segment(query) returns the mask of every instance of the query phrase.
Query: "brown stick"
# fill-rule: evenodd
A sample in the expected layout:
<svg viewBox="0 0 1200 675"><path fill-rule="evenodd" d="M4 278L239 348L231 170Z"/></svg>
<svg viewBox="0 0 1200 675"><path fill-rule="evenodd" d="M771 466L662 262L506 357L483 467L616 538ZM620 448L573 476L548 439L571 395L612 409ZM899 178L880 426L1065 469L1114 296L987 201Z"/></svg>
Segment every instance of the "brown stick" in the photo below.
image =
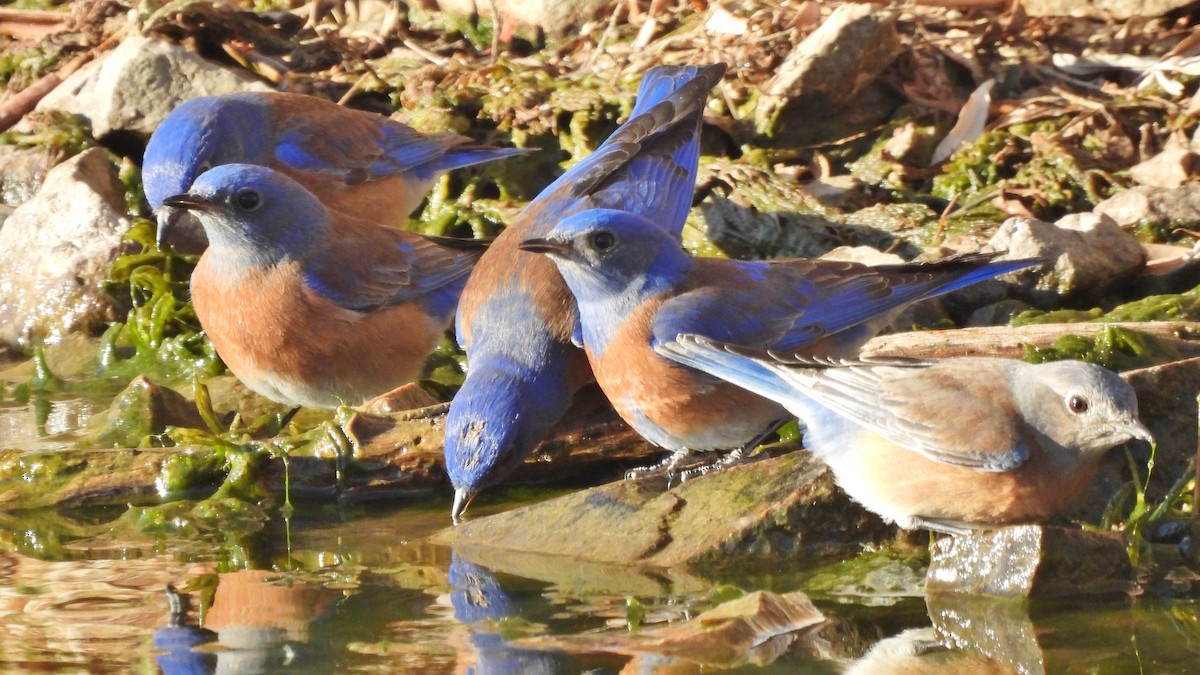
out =
<svg viewBox="0 0 1200 675"><path fill-rule="evenodd" d="M1014 358L1023 355L1025 346L1046 347L1064 335L1094 336L1110 324L1098 323L1071 323L1067 324L1037 324L1018 327L998 326L936 331L920 331L881 336L873 339L864 346L862 352L864 356L900 356L920 358L946 358L962 356L992 356ZM1200 356L1200 342L1187 337L1200 335L1200 322L1170 321L1113 323L1115 325L1152 334L1180 352L1183 357Z"/></svg>
<svg viewBox="0 0 1200 675"><path fill-rule="evenodd" d="M65 12L42 10L0 8L0 22L15 22L29 24L51 25L66 22L70 16Z"/></svg>

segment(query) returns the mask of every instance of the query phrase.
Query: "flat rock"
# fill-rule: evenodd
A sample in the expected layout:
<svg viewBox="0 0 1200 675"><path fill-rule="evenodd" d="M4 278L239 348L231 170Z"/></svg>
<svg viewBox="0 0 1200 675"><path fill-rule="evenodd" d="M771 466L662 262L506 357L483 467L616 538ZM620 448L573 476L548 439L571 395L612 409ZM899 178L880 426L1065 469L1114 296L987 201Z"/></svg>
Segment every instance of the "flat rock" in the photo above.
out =
<svg viewBox="0 0 1200 675"><path fill-rule="evenodd" d="M1022 525L966 535L940 538L931 545L931 559L926 580L926 591L931 594L944 593L963 593L1007 597L1046 597L1129 592L1134 588L1133 570L1126 552L1126 541L1120 534L1089 532L1077 529L1034 525Z"/></svg>
<svg viewBox="0 0 1200 675"><path fill-rule="evenodd" d="M1015 279L1014 294L1037 305L1061 306L1064 298L1081 301L1101 298L1137 273L1145 261L1145 252L1137 240L1108 217L1092 213L1070 214L1053 224L1029 218L1011 218L1002 223L988 244L989 249L1007 252L1003 259L1042 258L1053 263L1007 275L1007 279Z"/></svg>
<svg viewBox="0 0 1200 675"><path fill-rule="evenodd" d="M91 149L52 169L36 195L17 208L0 229L0 345L27 348L44 339L54 339L68 333L91 331L116 318L112 299L100 288L112 265L123 246L122 237L132 224L125 216L124 191L115 167L102 149Z"/></svg>
<svg viewBox="0 0 1200 675"><path fill-rule="evenodd" d="M642 564L663 567L691 564L725 564L740 558L785 559L826 554L852 555L865 542L882 541L894 535L894 530L852 502L835 487L826 468L806 452L792 452L782 456L742 465L664 490L663 480L619 481L533 505L469 521L433 536L436 543L485 547L550 554L598 562Z"/></svg>
<svg viewBox="0 0 1200 675"><path fill-rule="evenodd" d="M240 91L270 91L269 86L244 73L214 65L175 43L139 35L131 35L103 58L85 66L69 77L36 105L36 110L61 110L87 118L91 122L93 136L100 138L114 132L129 132L146 139L177 104L191 98Z"/></svg>
<svg viewBox="0 0 1200 675"><path fill-rule="evenodd" d="M1178 187L1171 188L1144 186L1136 186L1107 199L1096 205L1093 212L1110 218L1123 228L1131 228L1138 224L1167 228L1194 228L1200 225L1200 183L1186 183Z"/></svg>

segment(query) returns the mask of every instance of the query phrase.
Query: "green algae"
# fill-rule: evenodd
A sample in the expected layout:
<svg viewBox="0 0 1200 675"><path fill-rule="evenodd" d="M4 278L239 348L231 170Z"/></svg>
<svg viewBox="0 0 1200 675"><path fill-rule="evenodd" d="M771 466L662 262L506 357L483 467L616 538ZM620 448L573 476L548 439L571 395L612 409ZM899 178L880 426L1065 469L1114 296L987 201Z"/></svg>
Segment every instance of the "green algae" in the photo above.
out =
<svg viewBox="0 0 1200 675"><path fill-rule="evenodd" d="M1108 325L1093 338L1071 335L1063 336L1047 347L1026 346L1023 359L1034 364L1067 359L1083 360L1117 371L1141 368L1180 359L1179 352L1158 338L1147 333L1113 325Z"/></svg>
<svg viewBox="0 0 1200 675"><path fill-rule="evenodd" d="M864 605L889 605L898 602L903 598L922 595L926 567L929 563L928 549L909 546L898 545L865 552L852 558L837 561L814 569L806 574L805 589L815 597L855 597Z"/></svg>
<svg viewBox="0 0 1200 675"><path fill-rule="evenodd" d="M238 552L241 547L237 544L245 538L261 531L269 519L269 512L260 505L236 498L215 496L201 501L181 500L155 506L131 507L122 518L121 526L144 534L222 542L217 546L220 550Z"/></svg>
<svg viewBox="0 0 1200 675"><path fill-rule="evenodd" d="M122 254L114 262L104 288L119 302L131 307L124 321L115 322L106 330L99 347L101 372L108 376L129 377L144 374L159 382L181 384L190 381L195 374L214 375L223 372L224 368L210 342L202 332L190 300L188 282L197 257L176 255L173 250L161 251L155 244L155 224L148 219L137 217L125 240L137 245L140 250Z"/></svg>
<svg viewBox="0 0 1200 675"><path fill-rule="evenodd" d="M1106 312L1099 308L1093 308L1089 310L1058 310L1054 311L1030 310L1021 313L1012 320L1011 325L1016 326L1050 323L1093 322L1193 321L1200 321L1200 285L1183 293L1151 296L1119 305Z"/></svg>
<svg viewBox="0 0 1200 675"><path fill-rule="evenodd" d="M1089 210L1101 201L1128 185L1128 179L1108 170L1105 156L1107 149L1094 133L1077 142L1064 143L1058 137L1073 117L1059 116L989 131L955 152L932 182L931 195L955 203L960 207L950 217L955 220L998 222L1008 217L991 203L991 199L1007 189L1023 195L1022 202L1037 218L1050 221L1067 214Z"/></svg>
<svg viewBox="0 0 1200 675"><path fill-rule="evenodd" d="M19 51L6 50L0 57L0 87L8 87L14 91L23 89L57 68L62 60L61 48L46 41ZM69 18L64 11L64 19Z"/></svg>
<svg viewBox="0 0 1200 675"><path fill-rule="evenodd" d="M646 619L647 613L646 606L637 598L633 596L626 597L624 617L626 622L627 630L632 633L638 632Z"/></svg>
<svg viewBox="0 0 1200 675"><path fill-rule="evenodd" d="M444 337L433 352L426 360L420 381L422 388L439 400L449 400L463 383L466 373L466 355L452 338Z"/></svg>
<svg viewBox="0 0 1200 675"><path fill-rule="evenodd" d="M173 496L185 494L200 488L214 484L222 480L227 473L226 464L220 454L215 451L207 449L188 448L169 457L162 464L160 471L160 491L169 498Z"/></svg>
<svg viewBox="0 0 1200 675"><path fill-rule="evenodd" d="M37 147L46 148L54 154L58 161L71 157L97 145L91 133L91 127L87 120L79 116L56 110L31 112L23 118L25 123L20 131L13 129L0 133L0 143L24 148Z"/></svg>

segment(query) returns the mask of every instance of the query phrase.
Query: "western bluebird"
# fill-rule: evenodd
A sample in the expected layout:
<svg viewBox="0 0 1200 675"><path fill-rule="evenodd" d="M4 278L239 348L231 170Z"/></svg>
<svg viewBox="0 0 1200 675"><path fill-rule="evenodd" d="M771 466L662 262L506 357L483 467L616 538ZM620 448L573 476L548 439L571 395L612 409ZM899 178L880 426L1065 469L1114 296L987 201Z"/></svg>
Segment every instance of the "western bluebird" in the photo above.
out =
<svg viewBox="0 0 1200 675"><path fill-rule="evenodd" d="M265 167L230 163L211 169L198 177L187 193L164 199L164 205L193 212L203 226L210 241L191 278L192 300L199 320L224 362L248 387L278 402L315 407L357 404L412 380L449 325L467 276L482 251L482 243L430 237L384 227L324 207L314 195L288 176ZM165 239L170 226L160 224L159 239Z"/></svg>
<svg viewBox="0 0 1200 675"><path fill-rule="evenodd" d="M350 109L316 97L292 93L235 93L189 99L174 109L158 127L147 144L143 165L144 192L162 222L175 215L162 207L168 197L186 192L197 177L214 166L235 163L263 165L284 173L303 185L329 208L352 213L373 222L400 228L442 172L524 152L520 149L483 146L454 133L425 134L381 115Z"/></svg>
<svg viewBox="0 0 1200 675"><path fill-rule="evenodd" d="M807 350L819 354L851 354L910 303L940 295L963 286L1039 262L1029 260L993 262L991 253L963 256L935 262L870 267L856 263L803 259L752 262L692 257L682 250L677 240L634 214L599 208L568 217L542 237L526 238L522 250L546 253L553 259L576 299L581 317L583 342L597 381L622 418L650 442L674 452L665 465L668 475L689 451L734 449L733 461L789 417L780 405L656 354L652 346L683 333L697 333L717 340L779 350Z"/></svg>
<svg viewBox="0 0 1200 675"><path fill-rule="evenodd" d="M966 357L938 361L892 360L837 362L721 344L697 335L682 335L658 345L658 351L679 362L745 388L784 406L805 424L804 444L831 468L840 487L865 507L907 529L924 528L957 535L973 528L1044 520L1064 509L1089 482L1106 450L1135 438L1154 443L1150 432L1138 419L1137 401L1132 387L1112 371L1082 361L1059 361L1036 365L1009 359Z"/></svg>
<svg viewBox="0 0 1200 675"><path fill-rule="evenodd" d="M578 313L563 280L548 259L519 251L518 246L525 238L542 235L568 214L603 206L638 213L671 240L677 242L692 199L699 154L700 119L708 91L723 77L724 63L702 67L655 67L644 76L631 117L593 153L570 168L539 195L492 244L466 285L456 322L458 339L468 356L468 374L448 413L445 446L447 470L456 491L452 514L456 519L480 490L503 479L527 457L566 411L575 390L592 379L584 353L578 349Z"/></svg>

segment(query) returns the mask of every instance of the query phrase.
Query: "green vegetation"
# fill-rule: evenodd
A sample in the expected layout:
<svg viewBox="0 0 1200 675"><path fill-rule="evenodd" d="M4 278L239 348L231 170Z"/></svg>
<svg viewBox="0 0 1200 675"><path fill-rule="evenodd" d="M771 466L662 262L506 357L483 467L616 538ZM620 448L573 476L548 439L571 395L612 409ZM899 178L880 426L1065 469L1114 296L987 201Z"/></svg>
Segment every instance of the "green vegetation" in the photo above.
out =
<svg viewBox="0 0 1200 675"><path fill-rule="evenodd" d="M1076 359L1091 362L1116 371L1146 367L1179 359L1178 352L1154 336L1149 334L1108 324L1094 339L1070 335L1059 338L1053 345L1043 348L1026 346L1024 360L1035 363L1040 363L1068 359Z"/></svg>

